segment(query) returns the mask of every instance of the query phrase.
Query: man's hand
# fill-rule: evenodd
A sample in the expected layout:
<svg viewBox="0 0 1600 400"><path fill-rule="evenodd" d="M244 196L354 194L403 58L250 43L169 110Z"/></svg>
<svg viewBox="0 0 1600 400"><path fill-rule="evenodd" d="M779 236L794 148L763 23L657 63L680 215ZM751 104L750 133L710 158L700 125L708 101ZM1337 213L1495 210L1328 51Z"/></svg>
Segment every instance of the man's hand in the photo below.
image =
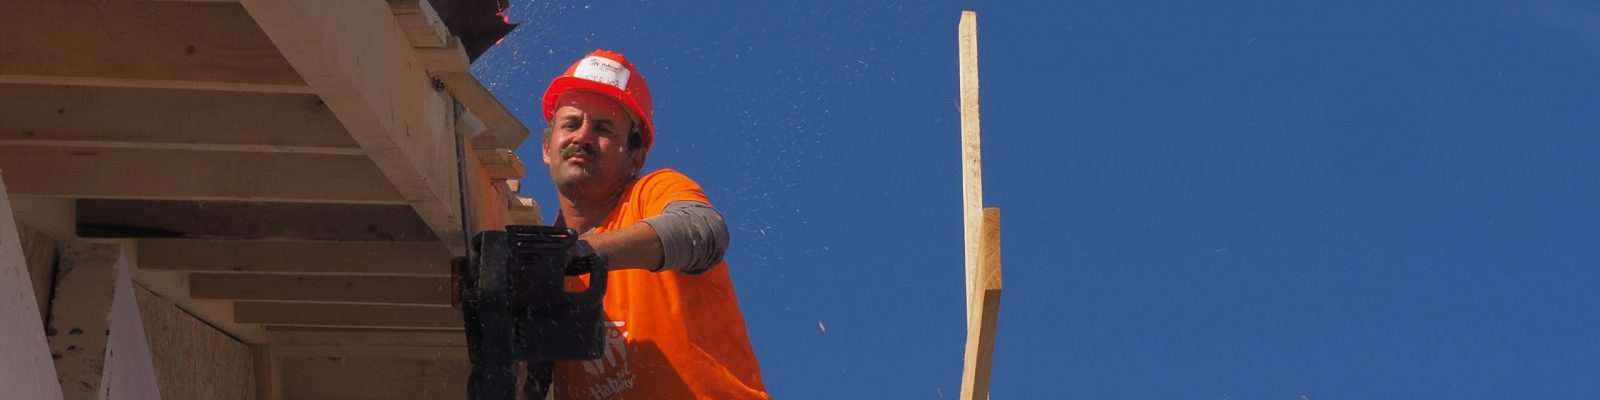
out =
<svg viewBox="0 0 1600 400"><path fill-rule="evenodd" d="M579 239L574 245L568 248L565 274L571 276L586 274L597 268L605 268L609 266L609 254L598 250L586 239Z"/></svg>

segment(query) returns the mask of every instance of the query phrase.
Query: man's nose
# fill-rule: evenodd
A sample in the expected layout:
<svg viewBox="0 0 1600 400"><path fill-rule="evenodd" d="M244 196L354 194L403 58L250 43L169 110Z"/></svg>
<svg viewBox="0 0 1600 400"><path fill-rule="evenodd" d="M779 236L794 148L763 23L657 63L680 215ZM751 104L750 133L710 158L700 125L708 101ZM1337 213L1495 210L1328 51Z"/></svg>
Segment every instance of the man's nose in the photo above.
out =
<svg viewBox="0 0 1600 400"><path fill-rule="evenodd" d="M584 121L578 129L574 131L570 139L571 142L575 143L592 144L596 142L598 138L598 134L595 130L594 124L587 121Z"/></svg>

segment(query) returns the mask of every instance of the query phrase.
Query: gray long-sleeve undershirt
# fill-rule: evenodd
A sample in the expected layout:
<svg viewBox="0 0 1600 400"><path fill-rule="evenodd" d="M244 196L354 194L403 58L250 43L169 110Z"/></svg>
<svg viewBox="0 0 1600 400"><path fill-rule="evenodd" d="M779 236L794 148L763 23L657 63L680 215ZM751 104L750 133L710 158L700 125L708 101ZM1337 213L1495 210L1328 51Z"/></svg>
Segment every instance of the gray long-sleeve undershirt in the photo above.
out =
<svg viewBox="0 0 1600 400"><path fill-rule="evenodd" d="M660 215L643 220L655 229L662 244L663 260L660 270L675 270L689 274L697 274L708 270L722 261L728 246L729 234L723 217L715 208L707 204L693 201L678 201L669 204Z"/></svg>

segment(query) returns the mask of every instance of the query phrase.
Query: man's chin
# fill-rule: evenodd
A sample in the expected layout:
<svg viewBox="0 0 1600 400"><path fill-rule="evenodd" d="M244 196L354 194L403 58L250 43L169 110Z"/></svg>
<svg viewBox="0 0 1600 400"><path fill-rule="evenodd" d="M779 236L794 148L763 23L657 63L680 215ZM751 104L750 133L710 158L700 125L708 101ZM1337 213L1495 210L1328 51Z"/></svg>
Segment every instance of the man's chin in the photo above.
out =
<svg viewBox="0 0 1600 400"><path fill-rule="evenodd" d="M553 182L564 190L569 189L581 188L595 181L596 174L583 170L574 168L573 170L565 171L556 174L553 178Z"/></svg>

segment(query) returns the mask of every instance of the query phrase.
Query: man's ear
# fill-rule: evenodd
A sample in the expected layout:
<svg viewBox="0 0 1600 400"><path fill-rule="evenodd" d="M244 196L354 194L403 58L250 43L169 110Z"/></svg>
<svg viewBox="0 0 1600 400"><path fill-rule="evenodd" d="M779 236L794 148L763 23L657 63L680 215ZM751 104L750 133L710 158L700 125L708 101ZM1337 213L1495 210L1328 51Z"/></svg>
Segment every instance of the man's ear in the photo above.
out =
<svg viewBox="0 0 1600 400"><path fill-rule="evenodd" d="M642 169L645 161L648 150L647 148L643 148L639 149L631 150L629 155L633 162L633 175L637 176Z"/></svg>
<svg viewBox="0 0 1600 400"><path fill-rule="evenodd" d="M541 142L541 157L543 161L547 167L551 165L552 160L549 151L549 141L550 135L546 134Z"/></svg>

